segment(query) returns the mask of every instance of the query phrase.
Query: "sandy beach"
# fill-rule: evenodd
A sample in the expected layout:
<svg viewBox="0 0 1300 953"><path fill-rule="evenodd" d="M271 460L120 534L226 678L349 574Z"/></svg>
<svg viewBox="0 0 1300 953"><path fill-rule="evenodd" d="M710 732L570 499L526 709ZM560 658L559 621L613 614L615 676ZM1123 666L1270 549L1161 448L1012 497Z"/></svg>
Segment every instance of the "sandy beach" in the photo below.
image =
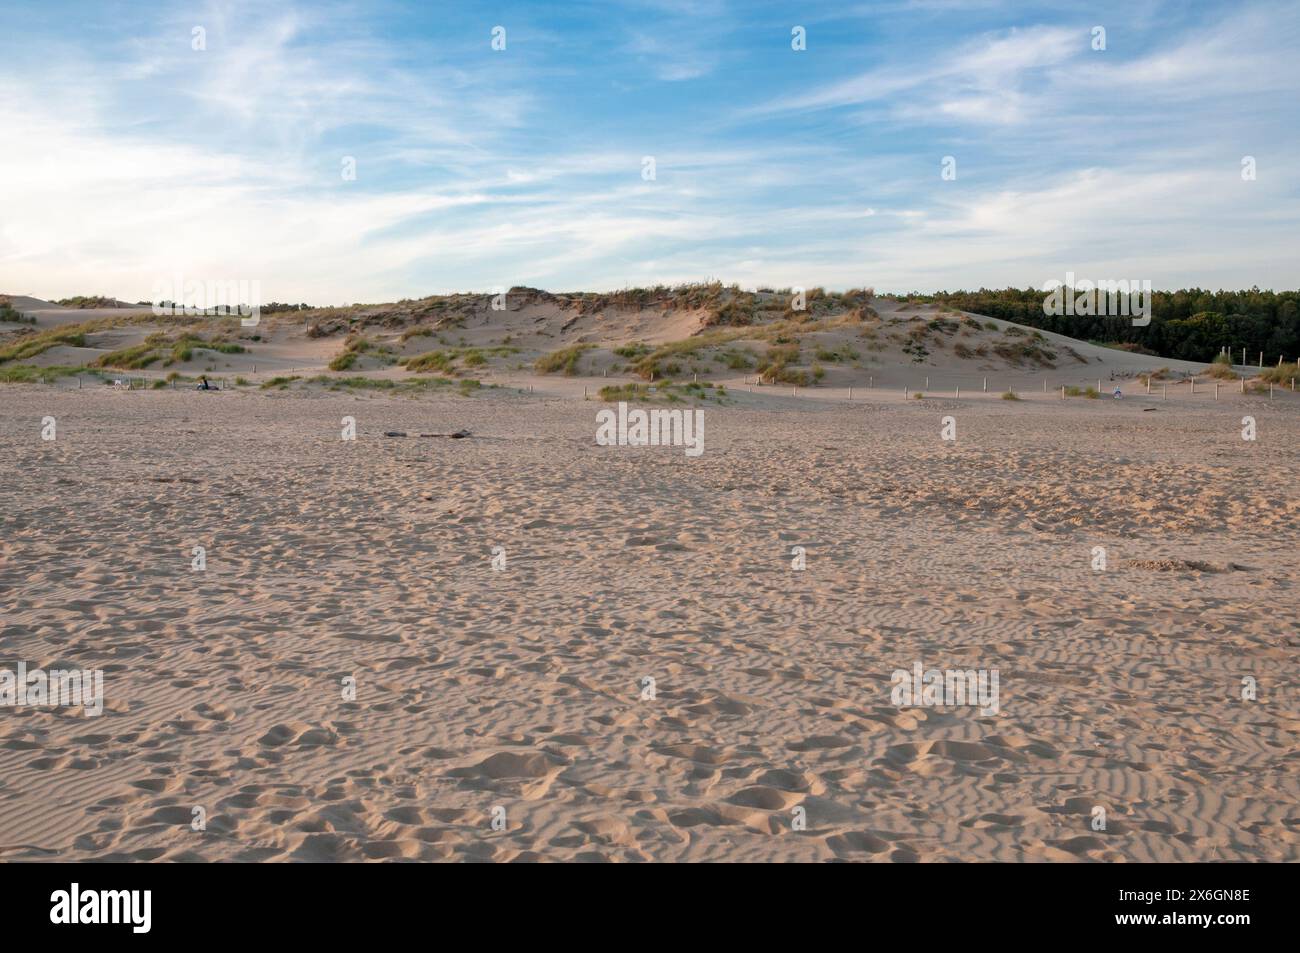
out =
<svg viewBox="0 0 1300 953"><path fill-rule="evenodd" d="M1290 393L1060 401L1056 395L903 398L900 392L733 391L730 399L703 403L705 452L692 459L678 447L596 446L597 402L576 392L582 381L550 377L479 392L408 396L316 390L114 390L104 383L0 386L2 664L103 670L103 709L15 707L0 717L0 857L6 860L1238 861L1298 859L1296 536L1300 399ZM998 672L999 710L893 704L890 673L915 666ZM1243 415L1256 419L1257 440L1242 440ZM467 440L415 437L467 428ZM343 417L355 418L356 440L340 439ZM56 439L41 440L45 417L57 421Z"/></svg>

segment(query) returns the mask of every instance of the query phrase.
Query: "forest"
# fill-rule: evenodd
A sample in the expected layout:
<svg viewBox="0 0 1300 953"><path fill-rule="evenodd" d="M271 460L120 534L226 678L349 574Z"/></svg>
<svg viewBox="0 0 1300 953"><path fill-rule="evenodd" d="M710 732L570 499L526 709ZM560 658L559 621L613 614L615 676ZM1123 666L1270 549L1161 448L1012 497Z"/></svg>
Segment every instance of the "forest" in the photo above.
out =
<svg viewBox="0 0 1300 953"><path fill-rule="evenodd" d="M912 299L940 302L964 311L1015 322L1091 342L1117 345L1166 357L1208 363L1225 347L1232 349L1234 363L1241 363L1244 347L1247 363L1256 364L1262 351L1265 367L1276 364L1280 356L1290 363L1300 354L1300 291L1264 291L1257 288L1240 291L1212 291L1197 289L1152 292L1152 320L1148 326L1135 328L1129 317L1082 315L1048 315L1043 306L1047 293L1039 289L1012 289L942 292L929 295L913 294Z"/></svg>

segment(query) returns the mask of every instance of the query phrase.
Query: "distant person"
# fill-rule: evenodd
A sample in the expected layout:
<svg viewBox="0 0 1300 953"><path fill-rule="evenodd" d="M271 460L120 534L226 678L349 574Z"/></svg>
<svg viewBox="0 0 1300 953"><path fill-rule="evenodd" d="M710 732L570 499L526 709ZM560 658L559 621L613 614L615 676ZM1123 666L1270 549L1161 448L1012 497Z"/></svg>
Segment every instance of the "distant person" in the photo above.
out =
<svg viewBox="0 0 1300 953"><path fill-rule="evenodd" d="M1113 399L1122 399L1122 393L1121 388L1117 385L1113 393Z"/></svg>
<svg viewBox="0 0 1300 953"><path fill-rule="evenodd" d="M200 381L196 389L203 390L209 390L213 389L210 385L205 375L201 375Z"/></svg>

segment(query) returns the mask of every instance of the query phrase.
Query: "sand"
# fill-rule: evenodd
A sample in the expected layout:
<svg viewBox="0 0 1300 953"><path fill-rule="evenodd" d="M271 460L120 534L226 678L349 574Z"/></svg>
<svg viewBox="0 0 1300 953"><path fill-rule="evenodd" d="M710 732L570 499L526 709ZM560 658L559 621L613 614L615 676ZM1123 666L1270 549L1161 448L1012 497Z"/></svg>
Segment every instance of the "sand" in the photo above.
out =
<svg viewBox="0 0 1300 953"><path fill-rule="evenodd" d="M581 380L547 379L532 397L504 390L416 398L317 392L112 391L102 385L0 386L0 450L3 454L0 665L102 668L107 700L99 718L71 708L0 708L0 858L8 860L1185 861L1298 859L1297 687L1297 396L1103 400L936 398L906 402L896 393L750 394L741 380L727 406L705 405L705 450L595 446L597 402L580 399ZM923 666L999 671L1000 710L893 705L890 673ZM451 432L463 426L475 436L459 441L383 438L383 430ZM339 440L342 416L356 417L357 441ZM1257 418L1258 440L1241 440L1242 415ZM942 416L956 417L957 442L940 439ZM57 440L40 440L42 417L56 417ZM1242 700L1243 677L1257 679L1258 699ZM193 546L205 547L206 570L191 570ZM1106 547L1107 569L1092 569L1095 546Z"/></svg>

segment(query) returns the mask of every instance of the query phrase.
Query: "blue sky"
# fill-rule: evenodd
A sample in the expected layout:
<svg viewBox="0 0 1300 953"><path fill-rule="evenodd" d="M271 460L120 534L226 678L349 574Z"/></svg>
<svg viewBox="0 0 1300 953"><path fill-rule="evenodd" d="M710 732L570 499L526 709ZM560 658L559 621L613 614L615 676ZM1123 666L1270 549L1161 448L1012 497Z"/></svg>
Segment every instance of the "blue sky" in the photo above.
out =
<svg viewBox="0 0 1300 953"><path fill-rule="evenodd" d="M1300 286L1300 65L1300 6L1293 2L1048 4L947 0L815 4L702 2L520 3L46 3L0 7L0 129L0 291L49 297L98 292L143 300L159 279L260 280L263 300L363 302L524 284L565 291L712 279L748 286L874 286L881 291L1042 284L1072 271L1080 278L1151 279L1157 287ZM793 27L805 27L807 50L791 50ZM1255 157L1256 179L1242 180L1242 157ZM1094 26L1105 27L1106 50L1092 50ZM493 27L505 27L505 50L491 49ZM944 156L954 157L956 178L940 177ZM194 28L204 28L206 49L192 49ZM642 177L645 156L654 157L655 179ZM355 158L355 180L341 174L347 156Z"/></svg>

